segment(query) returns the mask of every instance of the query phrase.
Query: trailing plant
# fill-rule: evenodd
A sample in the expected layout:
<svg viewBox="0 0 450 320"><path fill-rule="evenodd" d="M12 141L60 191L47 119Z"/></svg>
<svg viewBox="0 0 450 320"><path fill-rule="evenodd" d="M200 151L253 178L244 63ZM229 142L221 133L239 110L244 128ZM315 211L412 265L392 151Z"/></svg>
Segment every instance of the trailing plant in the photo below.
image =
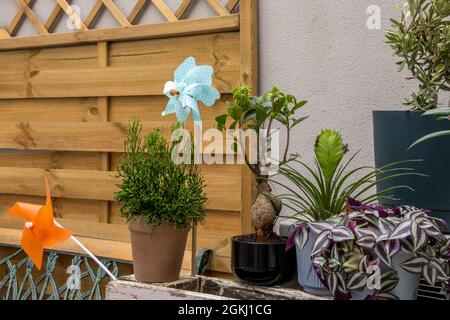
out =
<svg viewBox="0 0 450 320"><path fill-rule="evenodd" d="M438 108L440 109L431 110L425 113L424 112L424 116L438 116L438 120L449 121L450 121L450 108ZM450 130L446 130L444 131L436 132L425 136L419 139L411 145L410 149L414 148L417 145L429 140L434 139L439 137L448 136L450 135Z"/></svg>
<svg viewBox="0 0 450 320"><path fill-rule="evenodd" d="M397 20L391 19L394 28L388 31L386 36L388 44L394 49L395 53L400 59L398 63L400 71L406 67L412 74L411 80L417 80L419 84L418 91L412 94L411 98L405 103L414 110L426 111L438 107L439 95L440 91L450 91L450 2L446 0L407 0L401 8L401 18Z"/></svg>
<svg viewBox="0 0 450 320"><path fill-rule="evenodd" d="M444 293L448 295L449 275L450 243L442 232L447 228L445 221L426 215L428 211L406 206L390 209L386 209L377 205L363 205L354 199L348 199L348 211L336 217L332 217L326 221L299 224L296 229L291 235L289 245L293 245L293 238L298 235L302 247L306 244L311 232L318 235L313 247L311 258L314 263L315 269L319 277L337 299L350 299L353 292L366 290L369 279L373 272L373 266L377 267L381 274L380 287L373 289L365 299L369 300L397 299L390 291L395 288L398 282L398 276L392 265L392 257L402 252L412 257L400 266L406 271L421 274L430 285L440 285Z"/></svg>
<svg viewBox="0 0 450 320"><path fill-rule="evenodd" d="M272 194L272 190L269 184L269 178L271 169L274 164L267 156L271 151L270 145L273 138L273 129L281 127L286 131L286 141L281 158L278 165L283 166L297 157L289 153L292 130L305 119L296 117L296 112L308 103L304 101L298 101L295 96L283 92L275 87L260 97L252 96L249 86L244 85L233 90L233 100L226 113L216 118L216 127L220 130L225 130L233 140L233 151L242 155L243 159L257 179L257 196L252 208L252 220L258 241L265 241L271 236L274 222L281 210L281 203ZM255 152L250 152L244 137L249 133L254 133L255 140L250 141Z"/></svg>
<svg viewBox="0 0 450 320"><path fill-rule="evenodd" d="M349 151L341 136L337 131L326 129L318 136L314 150L315 157L314 166L299 160L292 161L300 168L295 168L288 164L278 172L288 183L278 181L272 181L287 192L279 196L284 205L295 212L294 218L307 222L322 221L338 215L345 211L347 198L352 197L360 200L365 204L370 204L381 199L391 198L390 192L401 188L412 189L407 186L400 185L376 192L372 191L377 186L387 180L407 175L418 175L413 169L400 166L410 161L406 161L390 164L378 169L368 166L353 168L351 166L357 154L344 161L345 156ZM383 178L376 178L382 174Z"/></svg>
<svg viewBox="0 0 450 320"><path fill-rule="evenodd" d="M125 151L122 161L117 170L117 177L122 179L118 186L120 190L114 196L121 206L120 213L128 222L141 221L148 223L156 227L166 222L175 228L184 228L191 222L199 222L205 218L205 206L207 199L203 191L205 184L198 167L194 164L175 163L172 159L172 151L179 145L175 142L171 147L158 128L143 138L142 133L142 125L136 118L130 122L128 135L124 143Z"/></svg>

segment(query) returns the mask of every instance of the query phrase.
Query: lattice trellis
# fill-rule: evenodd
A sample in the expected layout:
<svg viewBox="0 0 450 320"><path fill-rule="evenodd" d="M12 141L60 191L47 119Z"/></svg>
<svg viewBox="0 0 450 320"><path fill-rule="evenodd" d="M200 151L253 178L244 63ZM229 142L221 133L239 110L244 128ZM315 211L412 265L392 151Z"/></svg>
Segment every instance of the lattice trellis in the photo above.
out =
<svg viewBox="0 0 450 320"><path fill-rule="evenodd" d="M70 5L71 0L55 0L55 6L52 11L46 22L43 23L38 17L33 10L34 0L15 0L18 6L18 10L9 26L5 28L0 27L0 39L7 39L15 36L17 31L25 18L29 20L40 35L47 35L51 33L59 18L64 14L67 16L74 25L79 27L79 31L89 31L94 25L97 17L105 10L109 11L122 27L131 27L136 24L138 18L149 5L154 5L168 22L176 22L183 19L190 7L197 1L206 1L215 12L220 16L224 16L231 15L239 4L240 0L229 0L225 5L219 0L184 0L175 12L168 6L164 0L138 0L127 17L112 0L97 0L91 10L87 17L83 22Z"/></svg>
<svg viewBox="0 0 450 320"><path fill-rule="evenodd" d="M5 268L5 275L0 278L0 300L103 300L104 284L110 280L106 273L87 257L80 255L66 255L52 251L47 251L47 261L41 272L37 272L31 260L24 254L22 250L18 250L0 261L0 268ZM66 267L70 265L78 267L80 271L79 278L81 285L79 289L69 287L71 282L65 281L59 284L55 276L55 270L62 268L58 262L62 256L66 256L70 258L69 262ZM119 262L108 260L101 260L111 271L115 276L119 276ZM72 275L69 272L67 279Z"/></svg>

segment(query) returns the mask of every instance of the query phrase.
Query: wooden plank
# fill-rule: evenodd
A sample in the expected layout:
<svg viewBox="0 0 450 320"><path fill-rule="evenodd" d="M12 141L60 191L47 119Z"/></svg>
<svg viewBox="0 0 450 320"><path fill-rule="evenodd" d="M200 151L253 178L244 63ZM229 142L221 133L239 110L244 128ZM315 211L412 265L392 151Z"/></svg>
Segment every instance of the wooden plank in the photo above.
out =
<svg viewBox="0 0 450 320"><path fill-rule="evenodd" d="M176 117L172 115L164 117L160 114L165 110L168 100L166 96L154 96L150 97L146 96L136 96L134 97L114 97L110 99L110 121L115 122L126 122L134 116L138 117L142 122L155 121L167 121L172 123L176 121ZM209 108L201 106L201 113L204 124L204 130L209 129L206 125L214 125L214 121L216 117L227 112L230 95L222 95L221 100L217 101L213 108ZM0 99L0 120L2 115L1 110L2 104Z"/></svg>
<svg viewBox="0 0 450 320"><path fill-rule="evenodd" d="M6 39L11 38L11 36L8 31L4 28L0 28L0 39Z"/></svg>
<svg viewBox="0 0 450 320"><path fill-rule="evenodd" d="M3 150L0 153L0 165L3 167L21 167L25 168L54 169L86 170L100 170L101 166L101 162L100 159L101 153L71 152L31 151L33 152L21 151L7 151Z"/></svg>
<svg viewBox="0 0 450 320"><path fill-rule="evenodd" d="M205 220L198 226L198 240L197 244L199 249L208 248L214 251L215 255L223 257L230 257L231 251L231 237L240 232L239 227L239 214L232 212L209 212ZM74 232L77 236L94 238L104 240L109 240L129 243L131 240L127 224L115 224L99 223L94 221L69 218L63 216L63 218L58 217L58 222L65 227ZM17 218L9 217L5 215L9 208L5 208L0 216L0 227L4 228L22 230L24 221ZM89 212L79 212L78 217L89 217ZM189 250L191 245L191 238L189 235L186 249ZM37 204L46 202L43 198L38 201L32 202Z"/></svg>
<svg viewBox="0 0 450 320"><path fill-rule="evenodd" d="M182 19L183 17L186 13L192 3L192 0L183 0L183 1L180 5L175 13L175 15L178 19Z"/></svg>
<svg viewBox="0 0 450 320"><path fill-rule="evenodd" d="M19 5L18 10L18 11L17 11L7 30L10 35L14 35L15 32L22 22L25 16L25 14ZM33 4L34 0L25 0L26 4L31 5Z"/></svg>
<svg viewBox="0 0 450 320"><path fill-rule="evenodd" d="M163 65L156 65L149 67L115 67L84 69L80 69L75 72L68 70L49 70L31 71L30 73L18 72L0 72L0 99L41 98L82 97L115 96L130 96L161 95L162 90L166 81L173 78L172 70ZM232 90L231 85L238 82L233 73L226 73L227 78L220 81L215 81L215 85L218 90L223 93L230 93Z"/></svg>
<svg viewBox="0 0 450 320"><path fill-rule="evenodd" d="M98 42L98 51L99 67L108 67L109 63L109 47L107 42ZM108 122L110 118L110 114L109 97L98 97L98 107L102 115L101 121ZM99 222L104 223L109 223L110 219L110 201L105 201L100 204L100 211ZM101 164L100 169L102 171L110 171L110 153L102 153L100 161Z"/></svg>
<svg viewBox="0 0 450 320"><path fill-rule="evenodd" d="M97 45L87 45L83 46L38 49L30 50L16 50L0 52L0 61L2 61L2 67L0 70L0 81L7 82L5 77L9 77L9 72L13 72L14 77L16 74L18 79L25 79L29 77L33 78L41 70L64 70L69 73L82 68L98 68L97 53Z"/></svg>
<svg viewBox="0 0 450 320"><path fill-rule="evenodd" d="M35 150L72 151L99 152L123 152L123 142L128 132L128 124L115 122L102 123L86 122L61 122L57 123L51 122L22 122L18 123L10 122L4 122L0 128L0 149ZM161 131L166 138L170 140L172 133L170 126L170 120L161 121L143 122L143 134L148 133L158 128L162 128ZM203 121L204 128L210 128L214 127L212 121ZM188 124L185 129L193 131L193 124ZM204 145L207 146L210 142L205 140Z"/></svg>
<svg viewBox="0 0 450 320"><path fill-rule="evenodd" d="M156 39L215 33L235 31L239 31L239 15L233 13L233 15L196 19L182 20L171 23L166 22L162 23L146 25L138 25L127 28L121 27L106 29L91 30L87 32L76 32L52 34L44 36L33 36L2 40L0 43L0 50L8 50L57 46L84 44L94 43L100 41L123 41L145 39Z"/></svg>
<svg viewBox="0 0 450 320"><path fill-rule="evenodd" d="M50 33L53 28L58 20L63 10L59 4L57 4L52 11L45 24L45 27ZM72 0L66 0L68 4L70 4Z"/></svg>
<svg viewBox="0 0 450 320"><path fill-rule="evenodd" d="M240 48L241 58L241 82L249 85L252 89L254 95L258 95L258 57L257 8L257 0L240 0L240 6L241 44ZM242 179L241 184L241 197L242 201L241 214L241 223L242 233L247 234L253 231L251 220L251 209L255 194L255 178L249 169L243 166L241 174Z"/></svg>
<svg viewBox="0 0 450 320"><path fill-rule="evenodd" d="M216 12L221 16L225 16L230 14L225 5L219 0L206 0L213 9Z"/></svg>
<svg viewBox="0 0 450 320"><path fill-rule="evenodd" d="M104 115L100 111L97 98L59 98L55 99L27 99L7 100L0 99L0 124L7 122L22 122L26 121L47 122L81 122L100 121Z"/></svg>
<svg viewBox="0 0 450 320"><path fill-rule="evenodd" d="M16 2L19 7L25 14L34 26L37 31L42 35L49 35L48 31L36 15L30 8L27 3L23 0L16 0Z"/></svg>
<svg viewBox="0 0 450 320"><path fill-rule="evenodd" d="M173 12L167 5L164 1L165 0L152 0L152 2L158 9L165 18L170 22L177 22L178 20L177 16L173 13Z"/></svg>
<svg viewBox="0 0 450 320"><path fill-rule="evenodd" d="M90 223L98 224L98 218L100 213L99 208L99 201L91 200L60 198L54 198L52 199L55 216L59 219L64 219L77 222ZM21 195L2 194L0 198L0 216L5 215L16 202L22 202L40 204L45 204L45 197ZM16 228L18 225L10 225L9 228ZM7 227L7 226L0 222L0 227Z"/></svg>
<svg viewBox="0 0 450 320"><path fill-rule="evenodd" d="M64 198L111 201L114 200L113 194L118 190L116 185L120 182L114 178L114 172L79 170L73 170L55 169L45 170L33 168L22 168L0 167L0 193L21 195L44 196L44 190L42 182L45 176L48 176L52 191L52 196L56 198ZM207 209L216 210L232 211L236 212L240 211L241 196L239 187L240 183L240 166L222 165L224 166L202 166L202 171L207 185L205 191L208 195Z"/></svg>
<svg viewBox="0 0 450 320"><path fill-rule="evenodd" d="M133 24L134 24L143 11L147 6L149 2L149 0L138 0L132 10L129 14L127 18L130 23Z"/></svg>
<svg viewBox="0 0 450 320"><path fill-rule="evenodd" d="M229 0L226 5L227 10L231 13L236 8L239 4L239 1L241 0Z"/></svg>
<svg viewBox="0 0 450 320"><path fill-rule="evenodd" d="M116 259L117 260L127 262L132 261L131 246L129 243L124 243L115 241L94 239L86 237L80 237L79 240L95 255L100 258ZM0 243L7 245L18 245L20 242L21 234L21 230L17 230L4 228L0 228ZM55 248L53 250L65 253L72 253L85 254L75 243L68 241L63 244Z"/></svg>
<svg viewBox="0 0 450 320"><path fill-rule="evenodd" d="M132 25L125 15L122 13L115 3L110 0L102 0L105 6L116 20L117 20L122 27L131 27Z"/></svg>
<svg viewBox="0 0 450 320"><path fill-rule="evenodd" d="M89 28L91 28L93 25L95 21L104 8L104 4L103 4L102 0L96 0L95 4L94 5L84 22L85 25Z"/></svg>

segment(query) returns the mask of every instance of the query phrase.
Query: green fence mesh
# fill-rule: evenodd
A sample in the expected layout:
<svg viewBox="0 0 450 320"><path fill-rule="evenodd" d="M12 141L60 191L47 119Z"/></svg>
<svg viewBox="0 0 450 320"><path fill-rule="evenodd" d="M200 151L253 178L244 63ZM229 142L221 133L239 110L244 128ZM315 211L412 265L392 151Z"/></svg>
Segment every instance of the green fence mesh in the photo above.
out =
<svg viewBox="0 0 450 320"><path fill-rule="evenodd" d="M80 255L61 253L54 251L47 251L42 270L37 270L32 262L24 253L20 248L10 247L12 253L0 260L0 300L100 300L104 298L105 285L110 281L109 277L101 268L86 256ZM120 269L132 270L130 264L112 260L101 259L102 263L117 277L121 275Z"/></svg>

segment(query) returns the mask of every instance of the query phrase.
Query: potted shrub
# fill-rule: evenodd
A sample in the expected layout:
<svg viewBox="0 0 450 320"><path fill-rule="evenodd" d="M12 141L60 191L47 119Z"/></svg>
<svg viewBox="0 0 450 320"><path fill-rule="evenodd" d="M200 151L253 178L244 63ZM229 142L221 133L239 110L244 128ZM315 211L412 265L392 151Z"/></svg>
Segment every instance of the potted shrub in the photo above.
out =
<svg viewBox="0 0 450 320"><path fill-rule="evenodd" d="M403 159L423 159L424 161L415 165L416 170L429 176L425 178L410 176L389 181L380 184L380 188L388 188L392 185L399 184L407 184L417 191L413 195L400 190L394 191L395 198L402 199L403 203L408 203L417 207L432 209L432 215L449 220L450 216L450 185L446 176L442 173L447 171L450 160L450 151L441 139L435 139L408 151L408 147L419 138L437 131L443 131L450 130L450 122L446 121L438 122L431 118L421 118L423 111L437 110L440 105L439 99L443 99L442 92L450 90L450 2L446 0L407 0L401 10L401 19L393 21L393 29L387 32L387 42L392 48L399 59L398 64L401 70L405 69L412 75L409 79L418 84L418 88L406 102L410 111L374 111L374 129L376 165L380 166ZM402 204L394 200L384 200L383 204L393 206Z"/></svg>
<svg viewBox="0 0 450 320"><path fill-rule="evenodd" d="M278 197L284 205L289 208L295 213L294 218L301 221L292 232L287 245L287 251L295 246L297 251L298 282L306 292L318 295L328 295L329 291L323 284L314 271L311 255L315 251L314 244L319 234L315 228L310 229L308 226L337 216L346 211L346 198L351 197L361 199L362 203L369 204L381 199L390 198L390 193L397 189L411 189L406 186L397 186L375 193L371 192L378 183L401 176L416 174L401 165L410 161L404 161L387 165L380 169L376 169L368 166L355 168L350 167L357 154L351 156L348 160L343 161L348 149L341 136L337 131L326 129L319 135L314 150L316 165L312 166L304 162L296 160L299 168L288 165L280 169L280 174L289 183L273 181L288 192ZM376 180L376 175L382 172L387 175L382 179ZM309 237L305 238L307 232Z"/></svg>
<svg viewBox="0 0 450 320"><path fill-rule="evenodd" d="M205 206L207 199L203 191L204 181L196 164L175 163L172 159L172 150L178 146L175 142L171 147L158 129L142 138L142 126L138 120L134 119L130 124L129 132L125 142L125 153L122 161L117 170L121 182L118 186L120 190L115 195L115 199L121 205L120 214L127 219L131 236L134 270L137 281L156 283L170 282L178 280L184 255L187 238L191 224L201 221L205 216Z"/></svg>
<svg viewBox="0 0 450 320"><path fill-rule="evenodd" d="M260 97L251 96L249 87L244 85L234 90L232 102L227 113L216 118L217 128L225 131L233 140L233 151L241 155L245 163L256 177L256 195L252 209L252 223L255 230L255 234L235 236L232 240L232 269L235 275L244 282L256 285L272 285L288 279L293 274L295 255L285 253L286 238L280 237L273 232L274 224L282 208L281 202L273 196L269 180L274 161L268 160L273 130L276 126L281 126L286 130L287 138L279 164L284 165L296 157L289 153L289 144L292 129L302 122L305 118L296 118L296 112L305 105L307 101L298 101L294 96L285 93L275 88ZM254 151L251 153L243 136L253 132L254 140L249 143Z"/></svg>
<svg viewBox="0 0 450 320"><path fill-rule="evenodd" d="M336 299L375 300L397 299L416 300L421 274L430 285L440 284L444 292L448 292L449 241L441 231L447 228L445 221L428 216L426 211L407 206L389 209L376 205L364 205L350 198L347 212L323 222L305 224L300 235L302 244L306 243L311 229L320 234L314 241L312 256L316 272L325 285L330 289Z"/></svg>

